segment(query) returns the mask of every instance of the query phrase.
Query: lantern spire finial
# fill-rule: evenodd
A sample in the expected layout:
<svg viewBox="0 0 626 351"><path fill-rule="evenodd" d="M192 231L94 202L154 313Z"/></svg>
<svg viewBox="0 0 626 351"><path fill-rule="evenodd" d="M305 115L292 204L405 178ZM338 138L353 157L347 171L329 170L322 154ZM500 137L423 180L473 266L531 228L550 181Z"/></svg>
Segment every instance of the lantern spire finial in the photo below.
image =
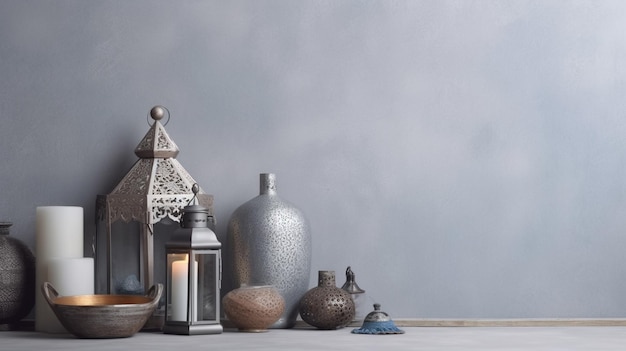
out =
<svg viewBox="0 0 626 351"><path fill-rule="evenodd" d="M153 123L148 122L150 129L135 149L135 154L141 158L174 158L178 155L179 151L177 146L165 130L164 127L169 122L170 114L169 110L165 106L157 105L152 108L149 113L150 118L153 120ZM160 122L165 116L168 119L163 123Z"/></svg>
<svg viewBox="0 0 626 351"><path fill-rule="evenodd" d="M169 119L169 110L163 106L159 105L153 107L150 111L150 116L153 120L158 121L162 120L165 116L166 111Z"/></svg>
<svg viewBox="0 0 626 351"><path fill-rule="evenodd" d="M197 194L198 194L200 190L200 186L196 183L194 183L191 188L193 195L193 196L190 200L187 205L188 206L195 202L196 204L197 202Z"/></svg>

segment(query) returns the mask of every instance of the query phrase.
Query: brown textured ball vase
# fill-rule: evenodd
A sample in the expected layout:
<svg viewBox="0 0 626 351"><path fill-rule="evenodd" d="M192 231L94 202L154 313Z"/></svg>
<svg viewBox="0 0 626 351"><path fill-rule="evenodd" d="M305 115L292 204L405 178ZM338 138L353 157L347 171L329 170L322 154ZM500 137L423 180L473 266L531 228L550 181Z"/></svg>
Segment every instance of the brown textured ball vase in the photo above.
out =
<svg viewBox="0 0 626 351"><path fill-rule="evenodd" d="M335 281L335 271L318 271L318 286L311 289L302 297L299 306L300 317L307 323L315 327L328 330L342 328L349 324L355 316L355 306L350 294L344 290L337 287Z"/></svg>
<svg viewBox="0 0 626 351"><path fill-rule="evenodd" d="M278 291L278 290L271 286L243 286L226 294L222 300L223 309L225 314L228 318L240 331L249 332L266 332L269 327L279 319L285 308L285 301Z"/></svg>

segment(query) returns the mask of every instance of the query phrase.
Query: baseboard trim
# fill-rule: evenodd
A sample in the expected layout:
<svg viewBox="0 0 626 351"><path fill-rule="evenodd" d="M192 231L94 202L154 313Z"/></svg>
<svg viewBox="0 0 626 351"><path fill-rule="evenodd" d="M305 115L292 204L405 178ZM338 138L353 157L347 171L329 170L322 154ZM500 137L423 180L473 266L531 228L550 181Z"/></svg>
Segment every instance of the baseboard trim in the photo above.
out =
<svg viewBox="0 0 626 351"><path fill-rule="evenodd" d="M564 327L587 326L626 326L626 318L583 318L561 319L556 319L394 319L395 324L400 327Z"/></svg>
<svg viewBox="0 0 626 351"><path fill-rule="evenodd" d="M626 326L626 318L571 318L563 319L559 318L551 319L452 319L430 319L394 318L393 320L397 327L578 327L584 326L589 327L598 327L617 326L622 327ZM297 320L295 328L305 328L310 326L301 320ZM360 327L362 322L350 322L349 327Z"/></svg>

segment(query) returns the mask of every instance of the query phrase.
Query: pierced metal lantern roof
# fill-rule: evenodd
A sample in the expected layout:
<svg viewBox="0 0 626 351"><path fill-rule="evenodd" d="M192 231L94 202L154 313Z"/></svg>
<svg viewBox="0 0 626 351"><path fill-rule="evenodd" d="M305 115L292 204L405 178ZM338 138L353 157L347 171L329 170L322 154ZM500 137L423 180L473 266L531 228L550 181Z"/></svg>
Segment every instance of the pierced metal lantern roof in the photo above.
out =
<svg viewBox="0 0 626 351"><path fill-rule="evenodd" d="M147 133L135 149L135 154L140 158L109 195L106 195L106 204L109 209L109 222L120 220L127 222L133 220L148 224L154 224L167 217L175 221L180 221L182 210L192 199L194 195L192 188L196 181L175 158L179 152L178 147L170 137L160 121L163 117L165 108L157 106L152 109L150 114L154 122ZM201 189L197 196L199 204L207 208L212 209L213 198Z"/></svg>
<svg viewBox="0 0 626 351"><path fill-rule="evenodd" d="M112 245L112 224L117 221L129 222L133 221L140 222L141 250L138 254L142 261L140 274L146 291L154 284L154 225L167 218L180 223L184 207L188 205L195 196L199 205L207 209L208 220L214 224L213 209L213 196L206 194L200 187L195 195L193 189L196 181L175 158L180 150L166 132L161 121L167 112L169 121L169 112L165 107L156 106L150 110L150 116L154 121L146 135L135 149L135 154L140 157L111 193L97 196L96 205L97 220L106 223L106 237L99 233L96 234L99 249L101 253L97 255L98 267L106 263L107 277L107 291L111 294L115 279L113 269L114 256Z"/></svg>

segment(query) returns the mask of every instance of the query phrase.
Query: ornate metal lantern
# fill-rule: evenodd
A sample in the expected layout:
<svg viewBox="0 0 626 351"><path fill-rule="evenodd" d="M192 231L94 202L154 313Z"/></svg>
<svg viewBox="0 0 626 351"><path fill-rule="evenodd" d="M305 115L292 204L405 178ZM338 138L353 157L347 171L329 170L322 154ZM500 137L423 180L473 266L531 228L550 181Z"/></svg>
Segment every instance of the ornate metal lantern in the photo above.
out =
<svg viewBox="0 0 626 351"><path fill-rule="evenodd" d="M165 282L165 263L159 259L155 262L154 257L164 258L165 244L178 227L171 224L180 221L182 210L194 197L192 186L197 183L176 159L179 149L164 129L164 125L160 122L166 114L169 122L169 111L161 106L156 106L150 110L150 116L154 121L147 133L135 149L135 154L140 158L114 189L108 195L98 195L96 203L97 227L95 242L96 268L96 289L98 293L125 294L142 294L155 284ZM210 224L213 225L213 197L198 189L197 200L206 209Z"/></svg>
<svg viewBox="0 0 626 351"><path fill-rule="evenodd" d="M221 250L221 244L212 230L208 228L208 209L198 205L185 206L181 227L166 245L166 259L167 265L165 322L163 328L163 333L188 335L203 334L217 334L222 333L223 329L220 323Z"/></svg>

